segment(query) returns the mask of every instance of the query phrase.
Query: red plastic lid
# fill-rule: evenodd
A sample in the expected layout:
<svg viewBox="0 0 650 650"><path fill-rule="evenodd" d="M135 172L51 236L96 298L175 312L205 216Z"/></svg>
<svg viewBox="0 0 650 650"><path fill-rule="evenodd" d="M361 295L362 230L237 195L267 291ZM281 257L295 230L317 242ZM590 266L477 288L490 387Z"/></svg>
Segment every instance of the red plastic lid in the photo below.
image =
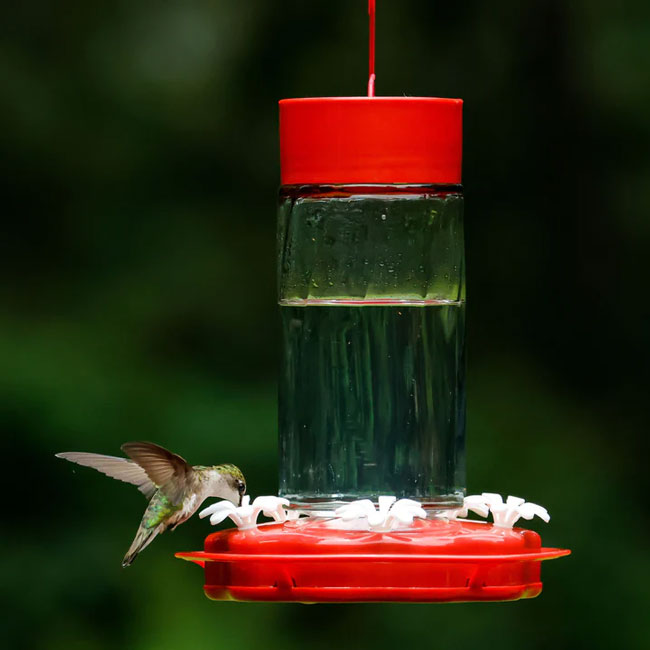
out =
<svg viewBox="0 0 650 650"><path fill-rule="evenodd" d="M368 183L459 184L461 180L462 142L462 100L442 98L386 97L332 97L290 99L280 100L280 129L281 179L283 185Z"/></svg>
<svg viewBox="0 0 650 650"><path fill-rule="evenodd" d="M372 601L433 602L513 600L534 597L541 593L540 561L567 555L567 550L542 548L540 535L530 530L500 528L489 524L465 521L419 520L406 530L386 533L332 528L326 520L305 519L283 524L262 525L248 530L229 529L207 536L203 552L179 553L178 557L195 562L205 568L205 594L216 600L319 602L368 602Z"/></svg>

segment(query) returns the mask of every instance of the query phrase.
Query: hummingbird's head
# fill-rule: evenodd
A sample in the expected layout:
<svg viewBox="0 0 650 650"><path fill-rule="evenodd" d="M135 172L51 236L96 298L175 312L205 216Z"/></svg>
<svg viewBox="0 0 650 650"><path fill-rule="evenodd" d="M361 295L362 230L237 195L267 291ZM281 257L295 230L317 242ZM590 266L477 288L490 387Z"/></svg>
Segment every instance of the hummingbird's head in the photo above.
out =
<svg viewBox="0 0 650 650"><path fill-rule="evenodd" d="M244 476L240 469L231 463L224 465L220 465L215 468L225 483L227 495L220 494L219 496L227 499L237 506L241 506L242 498L246 491L246 484Z"/></svg>

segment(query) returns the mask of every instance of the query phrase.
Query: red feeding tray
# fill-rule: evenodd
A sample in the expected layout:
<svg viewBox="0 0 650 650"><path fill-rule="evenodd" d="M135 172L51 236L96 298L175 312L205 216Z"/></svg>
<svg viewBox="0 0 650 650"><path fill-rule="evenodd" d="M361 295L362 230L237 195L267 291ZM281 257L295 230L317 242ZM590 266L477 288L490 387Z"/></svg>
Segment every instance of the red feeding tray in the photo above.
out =
<svg viewBox="0 0 650 650"><path fill-rule="evenodd" d="M541 537L534 531L516 528L502 528L487 523L468 521L418 520L408 529L382 533L334 528L327 520L305 519L281 524L266 524L247 530L229 529L207 536L203 552L178 553L176 557L195 562L205 568L205 595L215 600L307 602L438 602L501 601L535 597L541 592L540 561L570 554L569 550L541 547Z"/></svg>

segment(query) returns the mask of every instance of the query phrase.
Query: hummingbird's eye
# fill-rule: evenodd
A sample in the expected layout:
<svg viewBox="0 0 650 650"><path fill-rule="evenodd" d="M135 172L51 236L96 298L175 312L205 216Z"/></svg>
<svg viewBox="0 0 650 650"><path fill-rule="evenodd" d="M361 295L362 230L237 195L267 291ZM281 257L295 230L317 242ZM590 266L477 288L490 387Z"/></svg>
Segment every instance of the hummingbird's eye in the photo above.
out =
<svg viewBox="0 0 650 650"><path fill-rule="evenodd" d="M246 490L246 486L244 482L240 480L240 481L237 482L237 486L239 494L242 495L244 494Z"/></svg>

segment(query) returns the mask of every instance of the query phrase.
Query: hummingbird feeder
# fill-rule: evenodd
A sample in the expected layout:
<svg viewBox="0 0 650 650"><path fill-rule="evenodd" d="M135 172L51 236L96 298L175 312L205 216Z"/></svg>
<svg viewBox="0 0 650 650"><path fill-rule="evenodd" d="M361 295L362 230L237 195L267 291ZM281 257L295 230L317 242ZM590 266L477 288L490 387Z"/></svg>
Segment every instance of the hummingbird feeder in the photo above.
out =
<svg viewBox="0 0 650 650"><path fill-rule="evenodd" d="M486 493L465 497L465 273L461 174L462 99L375 96L375 1L370 0L370 61L367 97L304 98L280 100L281 187L278 220L278 284L282 329L282 358L279 387L280 496L246 497L238 508L229 502L218 502L199 513L216 524L230 517L237 526L207 536L203 551L177 554L205 568L205 593L214 600L324 602L441 602L514 600L539 595L541 561L569 554L568 550L543 547L538 533L513 526L519 518L550 520L546 509L518 498ZM492 522L468 520L469 511ZM259 514L274 521L258 525Z"/></svg>

